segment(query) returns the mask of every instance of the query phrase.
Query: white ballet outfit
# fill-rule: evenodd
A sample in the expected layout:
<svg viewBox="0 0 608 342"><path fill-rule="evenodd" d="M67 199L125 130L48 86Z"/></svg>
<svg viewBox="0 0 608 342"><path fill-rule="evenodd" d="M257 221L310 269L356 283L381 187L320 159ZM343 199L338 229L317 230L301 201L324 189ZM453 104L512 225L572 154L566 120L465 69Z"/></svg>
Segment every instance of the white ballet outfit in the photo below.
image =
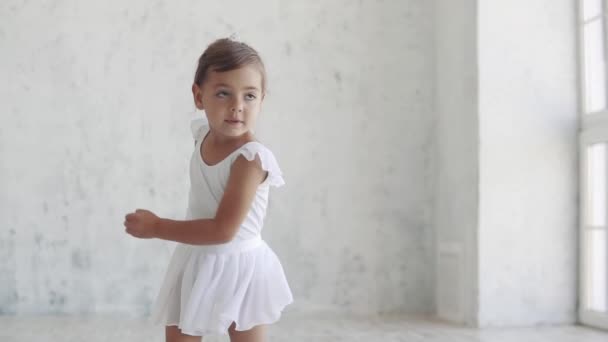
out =
<svg viewBox="0 0 608 342"><path fill-rule="evenodd" d="M272 152L258 142L248 142L220 162L211 166L206 164L201 157L201 144L209 129L205 119L193 120L191 126L195 142L195 148L190 161L190 189L187 219L213 218L223 195L233 162L241 155L250 161L259 156L262 168L269 174L258 188L251 207L233 240L227 243L216 245L193 245L177 243L151 315L151 320L158 324L178 326L184 334L197 336L226 334L230 325L235 321L237 331L249 330L257 325L274 323L280 318L282 310L294 300L280 262L276 255L261 237L268 201L270 186L280 186L284 184L281 171Z"/></svg>

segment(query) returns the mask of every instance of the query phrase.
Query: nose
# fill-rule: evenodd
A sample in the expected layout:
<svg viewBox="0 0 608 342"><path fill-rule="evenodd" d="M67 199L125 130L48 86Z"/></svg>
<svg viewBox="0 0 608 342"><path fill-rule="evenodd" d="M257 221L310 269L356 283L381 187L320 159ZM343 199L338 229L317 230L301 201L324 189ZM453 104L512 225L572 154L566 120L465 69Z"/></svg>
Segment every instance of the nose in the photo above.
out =
<svg viewBox="0 0 608 342"><path fill-rule="evenodd" d="M235 101L234 101L232 105L231 110L234 113L239 113L243 111L243 106L242 101L237 100Z"/></svg>

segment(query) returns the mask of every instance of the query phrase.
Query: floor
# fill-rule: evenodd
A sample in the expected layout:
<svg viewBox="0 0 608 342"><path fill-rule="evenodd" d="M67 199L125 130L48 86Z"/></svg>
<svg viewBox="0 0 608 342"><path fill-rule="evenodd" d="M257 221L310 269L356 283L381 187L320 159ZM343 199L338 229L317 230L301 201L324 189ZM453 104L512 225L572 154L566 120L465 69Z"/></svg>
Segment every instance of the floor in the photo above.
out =
<svg viewBox="0 0 608 342"><path fill-rule="evenodd" d="M419 342L547 342L608 342L608 332L577 326L552 326L532 328L488 329L480 330L455 326L431 320L413 317L401 317L347 318L324 315L304 316L296 316L285 316L281 321L270 328L268 341L285 341L296 342L300 341L327 342L347 341L352 342L392 342L396 341ZM103 317L83 318L50 316L46 317L17 318L8 316L0 316L0 342L71 342L132 341L163 342L163 328L152 326L145 321ZM204 342L228 341L227 337L205 337Z"/></svg>

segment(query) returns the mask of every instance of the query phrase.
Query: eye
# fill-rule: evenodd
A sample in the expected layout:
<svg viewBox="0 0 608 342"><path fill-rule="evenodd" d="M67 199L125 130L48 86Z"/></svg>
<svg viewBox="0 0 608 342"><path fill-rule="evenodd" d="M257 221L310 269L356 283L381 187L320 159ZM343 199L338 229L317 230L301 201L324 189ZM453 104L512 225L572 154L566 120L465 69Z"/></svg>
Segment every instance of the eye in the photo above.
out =
<svg viewBox="0 0 608 342"><path fill-rule="evenodd" d="M255 100L257 98L255 94L249 93L251 94L248 94L245 96L246 100L251 101Z"/></svg>
<svg viewBox="0 0 608 342"><path fill-rule="evenodd" d="M223 91L219 91L216 93L216 97L220 98L224 98L228 96L230 94L226 91L225 91L221 90Z"/></svg>

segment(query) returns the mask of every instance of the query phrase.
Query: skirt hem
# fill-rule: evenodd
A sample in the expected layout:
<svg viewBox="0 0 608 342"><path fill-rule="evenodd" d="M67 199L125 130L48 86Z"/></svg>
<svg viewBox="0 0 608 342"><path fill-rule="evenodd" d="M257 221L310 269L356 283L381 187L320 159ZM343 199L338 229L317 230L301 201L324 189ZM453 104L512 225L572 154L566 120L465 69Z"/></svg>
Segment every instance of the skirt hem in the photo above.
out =
<svg viewBox="0 0 608 342"><path fill-rule="evenodd" d="M279 321L285 308L289 305L293 303L293 300L287 303L275 314L273 316L251 322L247 322L247 324L240 324L234 319L228 319L229 322L227 326L214 329L206 328L198 330L199 329L182 329L180 322L168 322L163 324L163 326L177 326L180 330L182 334L193 336L225 335L227 335L230 325L234 322L236 331L246 331L260 325L268 325L273 324ZM160 324L161 322L156 321L152 323Z"/></svg>

